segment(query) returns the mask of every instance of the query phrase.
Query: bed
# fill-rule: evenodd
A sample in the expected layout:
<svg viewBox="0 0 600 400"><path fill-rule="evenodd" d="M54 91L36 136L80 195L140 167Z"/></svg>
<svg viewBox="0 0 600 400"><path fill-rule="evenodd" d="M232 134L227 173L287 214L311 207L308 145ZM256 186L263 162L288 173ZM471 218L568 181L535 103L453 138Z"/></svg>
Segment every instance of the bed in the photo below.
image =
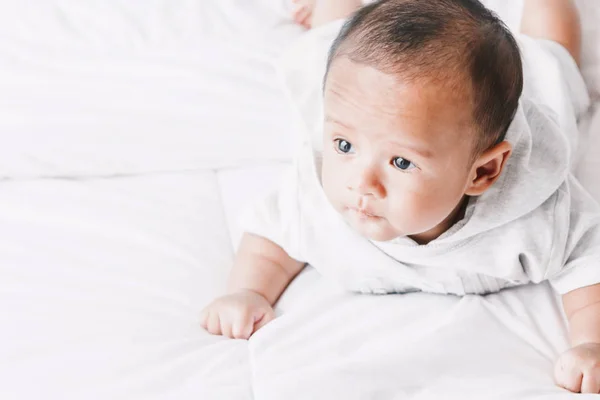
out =
<svg viewBox="0 0 600 400"><path fill-rule="evenodd" d="M0 303L0 399L161 399L555 399L580 398L552 385L553 360L567 346L565 325L558 300L547 285L527 286L484 297L468 296L461 298L418 293L388 296L366 296L340 292L307 267L285 293L276 308L279 317L247 341L211 336L198 326L199 310L223 290L240 233L236 222L243 208L269 190L289 167L294 148L291 132L292 114L275 73L279 54L304 33L290 21L291 4L286 0L221 1L179 0L48 1L0 2ZM582 182L600 201L600 47L600 5L594 0L579 0L584 28L584 55L582 68L593 102L580 123L585 151L575 167ZM519 2L488 1L512 27L519 25Z"/></svg>

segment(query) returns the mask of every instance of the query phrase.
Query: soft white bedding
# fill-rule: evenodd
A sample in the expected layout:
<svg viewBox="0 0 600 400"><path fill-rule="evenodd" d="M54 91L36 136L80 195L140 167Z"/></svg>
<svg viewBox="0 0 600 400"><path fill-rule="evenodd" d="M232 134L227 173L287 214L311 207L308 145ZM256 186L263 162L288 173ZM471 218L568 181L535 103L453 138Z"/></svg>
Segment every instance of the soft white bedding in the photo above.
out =
<svg viewBox="0 0 600 400"><path fill-rule="evenodd" d="M233 254L222 210L216 173L205 171L107 179L18 181L0 184L0 301L3 305L0 312L0 399L18 399L247 398L250 387L250 368L246 343L213 337L197 328L198 310L222 290Z"/></svg>
<svg viewBox="0 0 600 400"><path fill-rule="evenodd" d="M552 384L553 360L565 344L558 304L550 288L544 285L511 290L489 297L467 296L462 298L421 294L385 296L364 296L330 291L329 286L321 282L296 295L301 306L288 309L284 316L274 321L270 329L258 332L249 342L254 369L254 385L256 397L262 399L304 398L385 399L562 399L570 397Z"/></svg>
<svg viewBox="0 0 600 400"><path fill-rule="evenodd" d="M251 2L179 0L128 1L124 0L94 1L63 0L18 2L0 0L0 140L0 178L29 178L43 176L101 176L237 166L290 159L291 150L284 134L287 110L280 97L272 61L285 45L301 32L301 28L285 20L289 13L286 1L255 0Z"/></svg>
<svg viewBox="0 0 600 400"><path fill-rule="evenodd" d="M0 257L0 399L16 400L59 399L355 399L560 399L572 397L551 384L552 359L566 346L564 326L556 298L545 285L515 289L492 296L456 298L419 294L380 297L345 294L309 268L293 283L276 308L281 316L246 342L207 335L197 324L199 309L223 290L239 232L235 222L243 207L273 185L283 171L291 153L290 113L272 67L280 51L302 31L286 19L290 9L287 0L219 1L174 0L46 1L17 2L0 0L0 177ZM588 145L587 185L600 196L600 182L595 164L600 144ZM518 24L518 15L506 2L494 1L513 22ZM588 84L595 82L594 68L586 64ZM595 0L578 2L589 9L599 10ZM599 42L587 40L588 49Z"/></svg>

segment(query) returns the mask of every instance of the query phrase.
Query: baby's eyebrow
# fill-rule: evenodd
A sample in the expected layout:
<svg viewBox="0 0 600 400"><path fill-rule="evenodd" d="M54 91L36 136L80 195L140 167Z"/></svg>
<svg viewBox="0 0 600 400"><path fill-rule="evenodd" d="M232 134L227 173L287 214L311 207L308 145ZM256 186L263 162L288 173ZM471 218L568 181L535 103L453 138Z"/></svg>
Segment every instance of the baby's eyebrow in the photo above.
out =
<svg viewBox="0 0 600 400"><path fill-rule="evenodd" d="M325 123L333 123L337 125L339 125L345 128L346 129L354 131L356 129L352 127L339 121L328 115L326 115L325 118Z"/></svg>
<svg viewBox="0 0 600 400"><path fill-rule="evenodd" d="M424 148L417 147L410 145L394 141L390 141L390 147L400 147L400 148L409 150L419 155L424 158L432 158L433 154L431 151Z"/></svg>

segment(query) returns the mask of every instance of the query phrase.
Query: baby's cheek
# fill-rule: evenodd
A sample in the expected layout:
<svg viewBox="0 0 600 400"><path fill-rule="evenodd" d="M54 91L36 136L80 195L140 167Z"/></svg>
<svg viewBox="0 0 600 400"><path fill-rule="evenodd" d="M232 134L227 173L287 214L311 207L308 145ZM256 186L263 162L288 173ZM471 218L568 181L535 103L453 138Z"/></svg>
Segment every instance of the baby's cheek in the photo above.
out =
<svg viewBox="0 0 600 400"><path fill-rule="evenodd" d="M337 209L340 201L342 187L339 179L334 176L334 169L328 168L324 163L321 177L323 190L327 198L332 205Z"/></svg>
<svg viewBox="0 0 600 400"><path fill-rule="evenodd" d="M392 211L388 220L392 225L397 227L408 234L420 233L430 229L437 224L436 209L438 206L435 202L435 198L431 198L418 193L405 192L405 193L392 199Z"/></svg>

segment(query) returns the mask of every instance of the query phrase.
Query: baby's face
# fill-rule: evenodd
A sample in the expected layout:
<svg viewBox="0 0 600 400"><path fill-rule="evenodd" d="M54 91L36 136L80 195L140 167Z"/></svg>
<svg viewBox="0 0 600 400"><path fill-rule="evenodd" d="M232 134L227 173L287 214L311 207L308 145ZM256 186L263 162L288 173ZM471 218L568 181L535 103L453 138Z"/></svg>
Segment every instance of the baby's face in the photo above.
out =
<svg viewBox="0 0 600 400"><path fill-rule="evenodd" d="M452 225L458 213L472 174L472 154L474 146L474 136L471 107L466 97L431 83L404 83L396 76L383 73L373 67L357 64L341 56L333 62L328 75L324 96L325 117L322 180L324 191L332 205L357 232L373 240L384 241L406 235L421 243L432 241Z"/></svg>

